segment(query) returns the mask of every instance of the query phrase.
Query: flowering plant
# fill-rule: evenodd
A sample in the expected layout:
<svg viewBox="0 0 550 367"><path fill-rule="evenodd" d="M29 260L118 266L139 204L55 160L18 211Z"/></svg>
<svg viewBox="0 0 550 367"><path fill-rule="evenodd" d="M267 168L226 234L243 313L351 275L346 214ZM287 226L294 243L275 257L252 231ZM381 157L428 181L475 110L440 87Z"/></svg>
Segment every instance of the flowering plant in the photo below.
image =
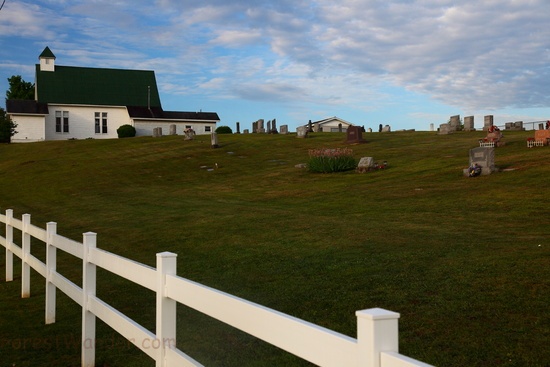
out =
<svg viewBox="0 0 550 367"><path fill-rule="evenodd" d="M307 165L307 167L310 172L325 173L340 172L355 169L356 165L356 161L353 157L353 152L350 148L324 149L313 149L309 150L309 159Z"/></svg>

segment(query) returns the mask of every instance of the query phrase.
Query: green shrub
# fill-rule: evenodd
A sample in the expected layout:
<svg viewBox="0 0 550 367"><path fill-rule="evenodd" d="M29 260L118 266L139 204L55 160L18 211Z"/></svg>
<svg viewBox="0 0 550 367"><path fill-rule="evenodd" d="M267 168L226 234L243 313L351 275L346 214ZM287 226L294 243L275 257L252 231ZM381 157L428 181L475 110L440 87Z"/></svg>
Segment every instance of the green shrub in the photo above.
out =
<svg viewBox="0 0 550 367"><path fill-rule="evenodd" d="M307 168L310 172L321 173L325 173L340 172L355 169L357 163L352 154L353 150L346 148L342 149L338 148L339 149L315 149L309 150L309 159L307 163Z"/></svg>
<svg viewBox="0 0 550 367"><path fill-rule="evenodd" d="M228 126L220 126L214 131L218 134L232 134L232 129Z"/></svg>
<svg viewBox="0 0 550 367"><path fill-rule="evenodd" d="M120 126L117 130L118 138L135 137L136 133L136 131L135 127L128 124L127 124Z"/></svg>

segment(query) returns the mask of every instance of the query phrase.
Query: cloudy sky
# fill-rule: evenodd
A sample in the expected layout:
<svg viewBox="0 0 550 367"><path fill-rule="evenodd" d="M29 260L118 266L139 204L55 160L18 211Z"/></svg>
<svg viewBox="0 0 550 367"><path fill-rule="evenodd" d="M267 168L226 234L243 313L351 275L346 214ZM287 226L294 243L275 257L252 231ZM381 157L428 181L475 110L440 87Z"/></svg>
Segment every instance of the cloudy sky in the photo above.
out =
<svg viewBox="0 0 550 367"><path fill-rule="evenodd" d="M34 67L42 50L48 45L56 56L57 65L155 70L164 110L218 112L221 124L233 127L238 120L242 129L251 127L252 121L277 119L278 125L288 124L292 132L300 124L336 116L355 124L376 129L380 123L399 129L429 130L430 126L448 122L450 115L475 116L475 127L483 127L483 116L493 114L496 124L520 120L527 121L550 120L550 0L205 0L108 0L61 0L27 1L6 0L0 12L0 91L8 90L7 77L20 74L26 81L34 82Z"/></svg>

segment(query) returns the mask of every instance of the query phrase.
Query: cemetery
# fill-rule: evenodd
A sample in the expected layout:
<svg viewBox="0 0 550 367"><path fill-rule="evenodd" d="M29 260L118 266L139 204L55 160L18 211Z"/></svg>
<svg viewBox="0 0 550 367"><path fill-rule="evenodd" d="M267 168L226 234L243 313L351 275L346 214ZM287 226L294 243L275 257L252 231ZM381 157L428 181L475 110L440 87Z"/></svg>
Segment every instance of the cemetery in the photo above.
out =
<svg viewBox="0 0 550 367"><path fill-rule="evenodd" d="M58 234L78 240L87 232L97 233L97 248L154 268L154 254L166 251L178 254L177 275L351 337L357 336L356 311L379 307L399 313L399 353L434 366L545 366L550 359L548 320L548 294L550 274L547 209L550 169L547 144L529 150L525 143L540 130L500 129L507 144L488 148L477 143L488 136L490 129L459 130L443 135L439 131L343 132L323 133L290 131L272 120L252 127L240 125L236 134L179 135L158 131L157 137L43 142L38 144L0 145L0 175L5 189L0 193L0 213L13 208L15 218L29 212L38 227L55 220ZM57 322L44 325L45 282L38 273L31 272L31 297L21 298L21 264L14 262L14 281L0 283L0 357L14 365L78 365L80 361L80 334L82 309L58 292ZM205 366L308 366L313 365L184 306L177 306L177 346ZM109 298L111 305L150 330L155 331L155 294L114 275L98 271L98 296ZM105 324L97 323L96 365L153 366L152 361ZM357 168L329 174L316 174L295 167L308 159L310 150L328 150L353 156ZM59 253L56 267L78 285L83 264ZM33 241L29 251L44 262L46 249ZM470 179L468 168L479 166L479 175ZM0 274L6 273L6 262L1 259Z"/></svg>

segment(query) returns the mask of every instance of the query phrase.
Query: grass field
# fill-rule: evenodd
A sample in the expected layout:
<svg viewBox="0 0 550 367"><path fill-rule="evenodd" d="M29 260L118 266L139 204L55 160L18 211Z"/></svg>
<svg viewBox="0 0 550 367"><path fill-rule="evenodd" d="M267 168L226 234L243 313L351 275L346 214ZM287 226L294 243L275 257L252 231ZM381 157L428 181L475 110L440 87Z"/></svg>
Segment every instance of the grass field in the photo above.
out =
<svg viewBox="0 0 550 367"><path fill-rule="evenodd" d="M157 252L168 251L178 253L178 275L351 336L356 337L355 310L378 307L400 312L400 353L436 366L550 366L550 147L526 148L526 138L534 132L505 132L506 146L496 149L495 164L504 171L475 178L462 177L462 169L468 167L468 152L485 134L479 131L440 136L432 132L366 133L366 144L346 146L344 133L318 133L307 139L296 139L294 135L219 135L220 148L212 150L208 135L189 142L177 137L69 141L0 145L0 210L13 209L15 218L29 212L33 224L44 228L48 221L56 221L60 235L81 241L83 232L97 232L98 247L154 267ZM0 366L77 366L80 362L80 308L58 291L57 323L44 326L44 279L32 272L31 298L20 299L20 264L13 282L4 283L5 259L0 255ZM178 310L178 347L207 366L309 366L298 359L182 306ZM154 294L99 270L98 295L146 327L154 330ZM388 169L362 174L353 171L330 174L313 174L294 166L307 161L309 149L350 147L356 159L367 155L388 163ZM152 361L98 321L97 366L154 366ZM58 271L79 284L81 263L58 253ZM33 255L44 258L44 247L33 243Z"/></svg>

